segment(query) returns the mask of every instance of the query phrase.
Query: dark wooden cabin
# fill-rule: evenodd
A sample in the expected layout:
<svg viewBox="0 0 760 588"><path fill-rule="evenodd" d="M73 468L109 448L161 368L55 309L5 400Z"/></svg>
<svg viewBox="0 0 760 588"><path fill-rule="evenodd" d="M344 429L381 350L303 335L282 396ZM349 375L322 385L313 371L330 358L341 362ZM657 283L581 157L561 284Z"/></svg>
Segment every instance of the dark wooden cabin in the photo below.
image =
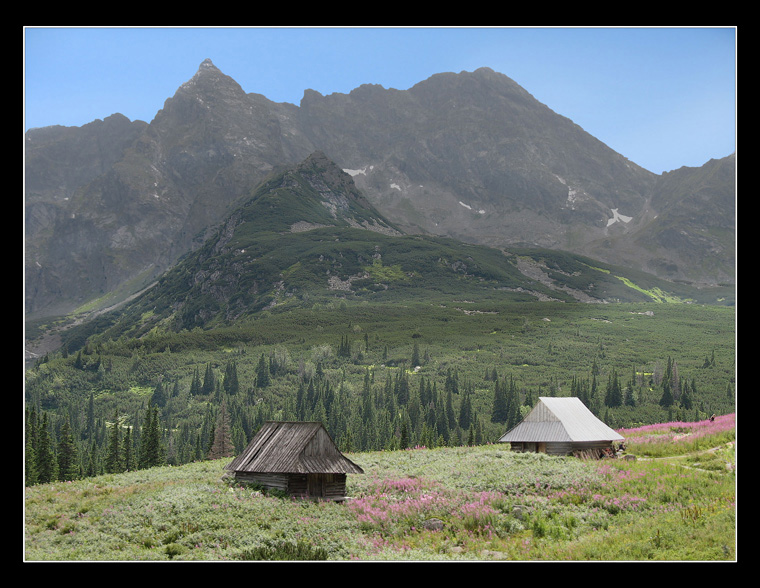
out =
<svg viewBox="0 0 760 588"><path fill-rule="evenodd" d="M512 452L537 452L558 455L600 456L612 449L614 442L625 439L602 422L576 397L540 397L537 403L521 422L501 437L499 442L510 443Z"/></svg>
<svg viewBox="0 0 760 588"><path fill-rule="evenodd" d="M346 484L347 474L362 474L364 470L341 453L321 422L279 422L269 421L264 424L243 452L225 467L238 480L259 484L265 488L281 490L292 496L304 498L341 501L346 498Z"/></svg>

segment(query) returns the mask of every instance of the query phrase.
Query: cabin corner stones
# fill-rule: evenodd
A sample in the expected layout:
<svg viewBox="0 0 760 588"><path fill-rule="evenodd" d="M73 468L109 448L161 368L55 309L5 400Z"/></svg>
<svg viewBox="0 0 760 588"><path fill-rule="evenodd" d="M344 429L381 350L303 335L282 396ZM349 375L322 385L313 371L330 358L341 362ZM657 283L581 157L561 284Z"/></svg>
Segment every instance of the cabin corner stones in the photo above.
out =
<svg viewBox="0 0 760 588"><path fill-rule="evenodd" d="M258 484L265 488L280 490L294 497L339 501L346 500L346 474L364 474L362 468L347 458L341 453L321 422L277 422L269 421L264 424L242 453L228 464L225 468L236 480Z"/></svg>

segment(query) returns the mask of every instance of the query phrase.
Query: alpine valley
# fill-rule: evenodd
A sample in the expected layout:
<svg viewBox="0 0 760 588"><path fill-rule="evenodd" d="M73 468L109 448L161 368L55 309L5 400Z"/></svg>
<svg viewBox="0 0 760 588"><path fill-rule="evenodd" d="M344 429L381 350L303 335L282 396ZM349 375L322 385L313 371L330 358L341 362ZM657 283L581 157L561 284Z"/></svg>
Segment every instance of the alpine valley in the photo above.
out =
<svg viewBox="0 0 760 588"><path fill-rule="evenodd" d="M25 304L27 425L38 433L44 425L58 448L71 434L77 457L65 475L78 477L116 470L113 436L128 432L136 465L184 464L207 457L214 435L224 431L239 452L265 420L321 420L341 449L367 450L493 442L542 395L577 395L611 427L701 418L734 411L735 155L658 175L636 165L538 101L509 78L490 69L435 75L404 91L366 84L345 95L305 91L301 104L277 103L245 90L206 59L148 123L116 115L81 126L31 129L25 135ZM161 424L161 460L140 462L145 431Z"/></svg>

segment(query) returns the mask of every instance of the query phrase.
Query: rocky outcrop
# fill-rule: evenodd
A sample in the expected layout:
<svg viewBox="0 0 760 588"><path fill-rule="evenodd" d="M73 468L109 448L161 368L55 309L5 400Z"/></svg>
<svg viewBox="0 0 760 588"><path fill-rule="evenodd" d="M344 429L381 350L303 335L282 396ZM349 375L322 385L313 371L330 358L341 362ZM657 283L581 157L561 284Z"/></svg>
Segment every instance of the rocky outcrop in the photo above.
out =
<svg viewBox="0 0 760 588"><path fill-rule="evenodd" d="M540 246L571 251L653 272L664 277L695 281L733 281L733 160L725 161L720 173L677 171L659 177L636 165L538 101L508 77L484 67L472 72L438 74L403 92L366 84L347 94L323 95L308 89L299 105L275 103L258 94L248 93L207 59L161 108L151 122L129 121L119 114L78 128L53 127L29 130L26 137L26 311L33 316L67 311L107 294L112 302L141 288L202 243L220 221L270 175L319 151L349 174L365 198L397 229L439 235L500 248L515 245ZM293 222L318 223L317 219L299 218Z"/></svg>

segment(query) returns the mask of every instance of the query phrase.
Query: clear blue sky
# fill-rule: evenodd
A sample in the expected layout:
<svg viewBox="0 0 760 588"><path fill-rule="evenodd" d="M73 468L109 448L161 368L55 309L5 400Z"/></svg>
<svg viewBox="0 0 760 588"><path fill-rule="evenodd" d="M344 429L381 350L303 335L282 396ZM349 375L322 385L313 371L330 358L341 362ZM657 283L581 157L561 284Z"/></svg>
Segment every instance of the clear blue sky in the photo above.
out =
<svg viewBox="0 0 760 588"><path fill-rule="evenodd" d="M676 28L418 28L414 27L320 28L63 28L29 27L24 30L24 129L52 125L79 126L117 112L149 123L181 84L193 77L203 59L210 58L221 71L236 80L246 92L259 93L274 101L299 104L305 89L314 89L326 95L334 92L347 93L364 82L404 90L436 73L472 71L485 65L513 79L538 100L569 119L618 152L656 174L686 166L701 166L710 159L725 157L736 150L736 29L732 27Z"/></svg>

